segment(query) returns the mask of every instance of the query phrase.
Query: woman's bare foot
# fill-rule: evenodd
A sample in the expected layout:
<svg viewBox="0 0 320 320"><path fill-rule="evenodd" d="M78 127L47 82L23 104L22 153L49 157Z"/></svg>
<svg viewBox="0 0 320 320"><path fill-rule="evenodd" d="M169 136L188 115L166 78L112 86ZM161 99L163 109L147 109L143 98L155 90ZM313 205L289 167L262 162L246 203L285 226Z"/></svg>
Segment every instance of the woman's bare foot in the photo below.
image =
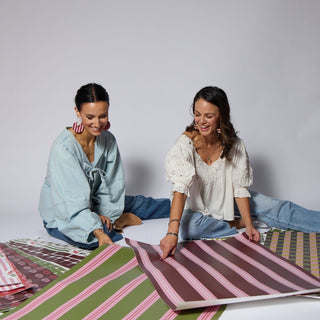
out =
<svg viewBox="0 0 320 320"><path fill-rule="evenodd" d="M238 218L232 221L228 221L228 222L231 227L235 227L237 229L245 228L245 226L244 222L242 218Z"/></svg>
<svg viewBox="0 0 320 320"><path fill-rule="evenodd" d="M140 225L142 221L140 218L133 214L129 212L125 212L117 219L113 225L114 230L118 232L120 232L122 231L124 227L134 225Z"/></svg>

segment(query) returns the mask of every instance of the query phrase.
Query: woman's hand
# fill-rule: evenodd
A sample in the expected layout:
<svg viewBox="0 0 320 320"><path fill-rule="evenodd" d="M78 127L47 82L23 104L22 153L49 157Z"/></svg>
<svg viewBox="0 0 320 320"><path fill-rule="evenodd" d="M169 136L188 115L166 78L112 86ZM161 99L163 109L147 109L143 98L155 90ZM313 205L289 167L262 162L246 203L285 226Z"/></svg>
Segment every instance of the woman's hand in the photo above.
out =
<svg viewBox="0 0 320 320"><path fill-rule="evenodd" d="M246 198L238 198L236 197L235 199L242 218L239 222L239 226L243 227L243 223L244 224L246 228L246 232L249 238L249 240L259 241L260 239L260 234L254 227L252 223L251 217L250 210L249 198L245 197Z"/></svg>
<svg viewBox="0 0 320 320"><path fill-rule="evenodd" d="M98 240L99 246L100 246L104 244L114 244L113 242L107 234L101 229L95 229L94 231L94 235Z"/></svg>
<svg viewBox="0 0 320 320"><path fill-rule="evenodd" d="M168 232L166 236L160 241L160 247L162 251L162 259L164 259L171 255L174 255L177 247L178 239L179 228L183 210L184 209L185 201L187 196L184 194L176 191L173 196L170 213L170 219L168 225Z"/></svg>
<svg viewBox="0 0 320 320"><path fill-rule="evenodd" d="M163 253L162 255L162 259L164 259L168 257L169 256L174 255L177 245L178 241L178 237L174 235L166 235L160 242L160 247Z"/></svg>
<svg viewBox="0 0 320 320"><path fill-rule="evenodd" d="M254 228L252 224L251 224L247 226L246 227L246 232L249 238L249 240L260 241L260 233Z"/></svg>
<svg viewBox="0 0 320 320"><path fill-rule="evenodd" d="M109 218L103 215L99 215L100 218L103 224L106 224L107 227L109 231L109 233L112 229L112 224Z"/></svg>

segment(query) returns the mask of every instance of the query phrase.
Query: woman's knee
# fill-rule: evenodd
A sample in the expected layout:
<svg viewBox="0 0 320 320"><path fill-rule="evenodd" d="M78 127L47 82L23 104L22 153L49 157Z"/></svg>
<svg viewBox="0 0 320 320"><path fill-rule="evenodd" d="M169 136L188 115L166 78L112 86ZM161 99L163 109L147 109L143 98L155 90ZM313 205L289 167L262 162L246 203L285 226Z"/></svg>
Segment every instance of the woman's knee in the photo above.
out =
<svg viewBox="0 0 320 320"><path fill-rule="evenodd" d="M181 226L180 233L181 238L184 240L195 240L200 239L200 235L198 231L193 228L189 226Z"/></svg>
<svg viewBox="0 0 320 320"><path fill-rule="evenodd" d="M180 234L183 240L193 240L200 239L201 237L201 232L199 228L199 222L203 216L202 214L197 212L193 212L190 210L185 210L182 217L181 222L180 230Z"/></svg>

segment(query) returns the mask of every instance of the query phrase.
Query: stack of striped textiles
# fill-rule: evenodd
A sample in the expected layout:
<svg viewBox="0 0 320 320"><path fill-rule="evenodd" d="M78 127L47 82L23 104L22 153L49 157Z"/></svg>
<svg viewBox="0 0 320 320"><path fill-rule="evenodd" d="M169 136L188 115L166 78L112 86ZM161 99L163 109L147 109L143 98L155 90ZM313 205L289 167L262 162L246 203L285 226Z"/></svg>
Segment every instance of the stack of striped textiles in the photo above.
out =
<svg viewBox="0 0 320 320"><path fill-rule="evenodd" d="M3 250L0 247L0 301L7 297L11 297L22 292L27 290L33 287L32 283L30 283L22 273L20 273L18 269L11 262L7 257Z"/></svg>
<svg viewBox="0 0 320 320"><path fill-rule="evenodd" d="M29 298L46 286L46 285L71 268L79 262L91 252L87 250L82 250L70 245L64 245L47 242L36 239L20 239L11 241L4 243L0 243L1 257L6 259L8 268L10 267L13 272L9 273L21 282L18 289L0 292L0 312L4 312L17 306L23 301ZM1 275L8 274L3 268L0 272Z"/></svg>
<svg viewBox="0 0 320 320"><path fill-rule="evenodd" d="M52 282L27 301L6 315L6 319L150 319L218 319L225 309L225 303L231 303L267 299L306 293L320 292L320 280L308 272L257 243L249 241L245 234L240 234L235 237L221 241L192 241L180 244L175 256L161 261L159 246L147 244L131 240L126 240L132 248L115 245L101 246L68 271Z"/></svg>

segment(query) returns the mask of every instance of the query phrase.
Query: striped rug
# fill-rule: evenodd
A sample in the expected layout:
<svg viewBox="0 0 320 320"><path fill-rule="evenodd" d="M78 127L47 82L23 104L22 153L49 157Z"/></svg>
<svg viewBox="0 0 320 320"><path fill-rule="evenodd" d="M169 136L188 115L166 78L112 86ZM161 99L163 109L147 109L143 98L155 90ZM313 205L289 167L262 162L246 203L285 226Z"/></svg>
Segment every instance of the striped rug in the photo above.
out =
<svg viewBox="0 0 320 320"><path fill-rule="evenodd" d="M269 231L266 236L264 245L269 248L274 252L295 263L306 270L311 272L316 277L320 278L320 233L305 233L294 231Z"/></svg>
<svg viewBox="0 0 320 320"><path fill-rule="evenodd" d="M161 251L159 246L147 244L127 239L127 243L134 248L139 264L151 280L161 297L173 310L177 310L239 302L267 299L316 292L320 292L320 281L310 273L280 256L258 243L249 241L248 236L244 233L223 241L192 241L179 244L175 256L167 258L163 262L160 258Z"/></svg>
<svg viewBox="0 0 320 320"><path fill-rule="evenodd" d="M181 311L171 310L161 298L146 275L140 268L132 248L115 245L101 246L71 269L63 274L39 292L11 312L7 313L5 319L69 319L110 319L114 320L121 319L180 319L184 320L201 319L218 319L224 310L226 306L210 306L206 308Z"/></svg>

